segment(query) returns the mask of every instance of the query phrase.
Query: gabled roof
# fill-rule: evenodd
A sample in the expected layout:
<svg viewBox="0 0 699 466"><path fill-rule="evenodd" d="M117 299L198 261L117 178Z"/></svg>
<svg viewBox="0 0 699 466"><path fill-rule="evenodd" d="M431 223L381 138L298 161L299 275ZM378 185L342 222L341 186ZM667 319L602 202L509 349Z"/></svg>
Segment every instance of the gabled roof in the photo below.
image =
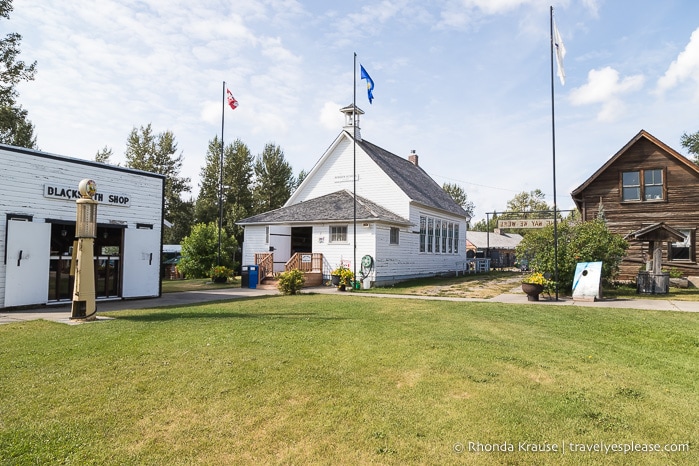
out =
<svg viewBox="0 0 699 466"><path fill-rule="evenodd" d="M631 233L625 236L625 239L640 241L680 242L685 241L685 235L677 229L671 227L663 222L660 222L655 224L647 226L641 229Z"/></svg>
<svg viewBox="0 0 699 466"><path fill-rule="evenodd" d="M492 249L514 249L521 241L523 237L520 234L506 233L485 232L469 230L467 233L467 241L477 248L482 249L489 247Z"/></svg>
<svg viewBox="0 0 699 466"><path fill-rule="evenodd" d="M458 216L465 217L469 214L427 174L423 169L404 158L396 155L369 142L365 139L358 139L356 140L358 148L366 153L377 165L406 195L413 202L418 203L424 206L444 211ZM327 149L321 158L313 167L297 190L291 196L285 205L289 205L295 202L297 195L302 191L302 187L311 180L323 162L339 145L342 140L346 139L352 143L353 138L349 131L343 130Z"/></svg>
<svg viewBox="0 0 699 466"><path fill-rule="evenodd" d="M671 157L675 159L681 164L693 171L699 176L699 167L690 160L661 141L643 129L633 138L590 177L582 184L570 193L577 205L580 200L577 196L589 186L593 182L616 161L621 157L635 144L640 140L644 138L664 151Z"/></svg>
<svg viewBox="0 0 699 466"><path fill-rule="evenodd" d="M367 139L357 140L357 144L396 184L411 200L425 206L442 210L460 216L467 216L466 211L420 167L407 160L371 143Z"/></svg>
<svg viewBox="0 0 699 466"><path fill-rule="evenodd" d="M354 218L354 198L351 192L342 190L302 202L253 216L236 222L239 225L266 224L311 224L333 222L352 222ZM358 222L383 222L407 226L412 224L410 221L360 196L357 196L356 211L356 218Z"/></svg>

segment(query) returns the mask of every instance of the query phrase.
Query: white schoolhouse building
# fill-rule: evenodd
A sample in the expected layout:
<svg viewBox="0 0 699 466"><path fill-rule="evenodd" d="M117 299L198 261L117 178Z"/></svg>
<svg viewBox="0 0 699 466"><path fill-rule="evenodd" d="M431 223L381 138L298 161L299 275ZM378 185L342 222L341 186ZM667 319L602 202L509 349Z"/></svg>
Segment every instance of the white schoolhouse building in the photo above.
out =
<svg viewBox="0 0 699 466"><path fill-rule="evenodd" d="M164 177L156 174L0 144L0 163L3 175L0 187L0 248L3 258L0 268L0 303L5 307L71 302L74 282L70 274L76 219L76 201L79 197L78 184L83 178L96 181L97 192L93 199L98 200L96 237L94 241L96 300L120 298L153 297L161 295L160 273L162 241Z"/></svg>
<svg viewBox="0 0 699 466"><path fill-rule="evenodd" d="M255 264L264 255L273 255L273 272L284 271L288 261L297 253L305 253L304 258L322 254L324 278L328 278L331 271L341 265L357 271L359 280L362 257L371 256L371 266L363 268L371 285L386 285L413 278L451 274L462 269L466 258L466 232L469 215L418 165L418 155L414 152L407 158L400 157L362 138L359 129L359 115L364 112L351 105L341 110L345 115L345 127L282 208L241 220L238 224L244 226L243 264ZM356 255L354 241L356 217ZM356 183L356 205L354 193Z"/></svg>

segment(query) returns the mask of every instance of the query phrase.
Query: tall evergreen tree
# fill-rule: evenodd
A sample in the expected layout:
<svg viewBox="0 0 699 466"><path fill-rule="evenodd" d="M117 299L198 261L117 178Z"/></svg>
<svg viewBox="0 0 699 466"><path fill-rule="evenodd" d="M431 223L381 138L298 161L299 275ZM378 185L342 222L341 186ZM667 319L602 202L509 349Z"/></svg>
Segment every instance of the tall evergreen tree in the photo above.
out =
<svg viewBox="0 0 699 466"><path fill-rule="evenodd" d="M0 142L21 147L32 148L37 148L33 125L28 118L28 112L17 103L18 93L15 86L20 82L33 80L36 72L36 61L28 65L16 58L20 52L21 34L11 33L0 39ZM8 19L13 8L11 0L0 0L0 17Z"/></svg>
<svg viewBox="0 0 699 466"><path fill-rule="evenodd" d="M275 209L281 207L289 198L295 185L295 182L291 165L284 159L284 154L280 147L272 143L266 144L262 154L258 156L254 166L255 176L255 182L253 190L254 207L255 213L259 213Z"/></svg>
<svg viewBox="0 0 699 466"><path fill-rule="evenodd" d="M454 200L458 204L467 212L469 216L473 217L475 208L474 202L468 200L467 194L463 188L457 184L453 183L444 183L442 187Z"/></svg>
<svg viewBox="0 0 699 466"><path fill-rule="evenodd" d="M133 128L127 140L126 163L127 167L165 175L165 188L164 211L165 218L173 224L177 223L176 228L165 228L164 233L164 242L176 244L187 234L191 225L193 210L193 201L186 202L181 199L183 194L191 191L190 178L180 176L183 160L182 154L177 155L177 146L173 133L169 131L154 136L150 122L146 127L141 126L139 130Z"/></svg>
<svg viewBox="0 0 699 466"><path fill-rule="evenodd" d="M238 244L242 244L243 238L243 229L235 224L235 222L252 214L253 208L252 184L254 159L249 149L241 140L237 139L231 144L226 145L224 152L223 173L222 223L223 229L228 236L234 237ZM200 189L195 208L195 217L198 223L206 223L215 222L218 226L219 216L219 197L221 142L216 136L209 144L205 160L205 164L200 173ZM240 256L236 253L236 261L240 260Z"/></svg>

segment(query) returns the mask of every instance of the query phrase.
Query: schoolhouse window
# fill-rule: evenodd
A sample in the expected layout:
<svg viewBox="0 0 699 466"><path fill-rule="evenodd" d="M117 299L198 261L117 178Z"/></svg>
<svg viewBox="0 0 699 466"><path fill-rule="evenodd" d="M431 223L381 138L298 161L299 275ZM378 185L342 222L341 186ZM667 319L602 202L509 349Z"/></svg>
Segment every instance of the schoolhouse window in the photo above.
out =
<svg viewBox="0 0 699 466"><path fill-rule="evenodd" d="M694 232L692 229L678 229L685 237L684 241L670 243L669 252L669 257L671 261L694 261L694 253L692 249Z"/></svg>
<svg viewBox="0 0 699 466"><path fill-rule="evenodd" d="M448 223L446 220L442 222L442 253L447 253L447 246L448 232L447 234L448 227Z"/></svg>
<svg viewBox="0 0 699 466"><path fill-rule="evenodd" d="M454 230L454 224L450 222L448 225L448 239L447 243L448 247L448 252L451 253L453 252L453 248Z"/></svg>
<svg viewBox="0 0 699 466"><path fill-rule="evenodd" d="M427 252L433 252L433 247L434 225L434 219L430 217L431 218L428 218L427 241Z"/></svg>
<svg viewBox="0 0 699 466"><path fill-rule="evenodd" d="M622 201L636 200L641 200L640 193L641 189L640 182L640 171L632 171L630 172L622 172Z"/></svg>
<svg viewBox="0 0 699 466"><path fill-rule="evenodd" d="M453 245L455 254L458 254L458 250L459 250L458 246L459 240L459 224L457 223L455 224L454 225L454 241Z"/></svg>
<svg viewBox="0 0 699 466"><path fill-rule="evenodd" d="M436 220L435 231L435 252L438 253L440 252L441 242L442 221L438 219Z"/></svg>
<svg viewBox="0 0 699 466"><path fill-rule="evenodd" d="M419 252L425 252L426 248L426 217L421 215L420 220L420 233L419 248Z"/></svg>
<svg viewBox="0 0 699 466"><path fill-rule="evenodd" d="M343 243L347 242L347 231L348 227L346 226L330 226L330 243Z"/></svg>
<svg viewBox="0 0 699 466"><path fill-rule="evenodd" d="M662 170L658 169L653 170L644 170L644 196L645 200L654 200L663 198L663 183Z"/></svg>
<svg viewBox="0 0 699 466"><path fill-rule="evenodd" d="M394 227L390 227L390 244L399 244L399 232L400 232L399 228Z"/></svg>

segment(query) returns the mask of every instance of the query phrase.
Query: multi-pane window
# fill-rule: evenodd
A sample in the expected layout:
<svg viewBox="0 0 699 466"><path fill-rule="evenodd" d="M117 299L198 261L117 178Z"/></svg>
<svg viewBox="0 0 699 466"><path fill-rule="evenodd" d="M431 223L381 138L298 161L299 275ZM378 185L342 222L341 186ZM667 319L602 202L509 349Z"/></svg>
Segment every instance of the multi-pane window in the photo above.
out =
<svg viewBox="0 0 699 466"><path fill-rule="evenodd" d="M626 172L622 173L622 200L626 201L631 200L641 200L640 193L641 189L640 182L640 172L636 171L631 172Z"/></svg>
<svg viewBox="0 0 699 466"><path fill-rule="evenodd" d="M330 226L330 243L343 243L347 242L347 232L348 228L345 224L345 226Z"/></svg>
<svg viewBox="0 0 699 466"><path fill-rule="evenodd" d="M670 246L668 256L671 261L693 261L694 257L692 245L693 243L693 230L689 229L678 229L685 237L684 241L670 243Z"/></svg>
<svg viewBox="0 0 699 466"><path fill-rule="evenodd" d="M664 197L664 178L662 169L652 169L648 170L643 170L622 172L622 178L621 182L622 186L622 201L643 201L662 200Z"/></svg>
<svg viewBox="0 0 699 466"><path fill-rule="evenodd" d="M459 233L459 227L458 223L454 225L454 234L453 253L458 254Z"/></svg>
<svg viewBox="0 0 699 466"><path fill-rule="evenodd" d="M399 232L400 232L399 228L394 227L390 227L390 244L399 244Z"/></svg>
<svg viewBox="0 0 699 466"><path fill-rule="evenodd" d="M442 223L442 250L441 248L442 253L447 253L447 247L448 231L447 233L448 228L448 224L445 220Z"/></svg>
<svg viewBox="0 0 699 466"><path fill-rule="evenodd" d="M455 222L451 222L442 219L425 216L420 216L420 235L419 252L451 254L458 254L459 250L458 242L459 240L459 224ZM391 240L393 243L393 235Z"/></svg>
<svg viewBox="0 0 699 466"><path fill-rule="evenodd" d="M663 199L663 183L662 170L657 169L655 170L644 170L644 196L645 200Z"/></svg>
<svg viewBox="0 0 699 466"><path fill-rule="evenodd" d="M434 219L432 218L428 218L427 239L427 252L433 252L433 246L434 226Z"/></svg>

